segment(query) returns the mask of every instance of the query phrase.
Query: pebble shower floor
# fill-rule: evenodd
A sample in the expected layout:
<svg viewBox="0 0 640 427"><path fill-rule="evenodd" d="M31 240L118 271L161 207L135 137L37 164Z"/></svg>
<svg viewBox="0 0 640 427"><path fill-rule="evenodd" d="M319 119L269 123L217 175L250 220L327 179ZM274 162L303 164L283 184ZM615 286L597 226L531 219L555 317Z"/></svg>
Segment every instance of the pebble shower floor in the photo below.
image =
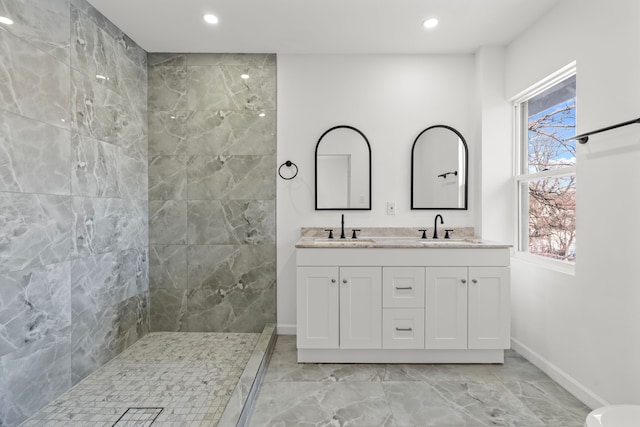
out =
<svg viewBox="0 0 640 427"><path fill-rule="evenodd" d="M22 426L69 426L73 427L126 426L183 427L187 426L208 427L216 426L260 336L252 333L151 333L87 377L66 393L25 422Z"/></svg>

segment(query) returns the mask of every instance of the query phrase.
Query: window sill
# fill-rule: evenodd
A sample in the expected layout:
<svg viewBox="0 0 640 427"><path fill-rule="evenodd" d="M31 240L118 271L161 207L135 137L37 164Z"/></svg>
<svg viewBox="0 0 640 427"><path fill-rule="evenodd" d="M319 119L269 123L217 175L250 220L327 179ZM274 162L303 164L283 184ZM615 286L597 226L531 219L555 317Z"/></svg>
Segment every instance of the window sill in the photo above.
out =
<svg viewBox="0 0 640 427"><path fill-rule="evenodd" d="M533 255L526 252L516 251L513 257L524 262L535 265L542 268L555 271L569 275L575 276L575 263L571 263L564 261L560 261L537 255Z"/></svg>

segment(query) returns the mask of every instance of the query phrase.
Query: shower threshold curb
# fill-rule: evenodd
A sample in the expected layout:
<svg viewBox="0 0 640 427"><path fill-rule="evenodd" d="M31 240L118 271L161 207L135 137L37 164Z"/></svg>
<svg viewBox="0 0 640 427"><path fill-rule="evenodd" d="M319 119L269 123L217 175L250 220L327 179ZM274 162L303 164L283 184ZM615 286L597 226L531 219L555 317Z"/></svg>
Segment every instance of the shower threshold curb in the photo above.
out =
<svg viewBox="0 0 640 427"><path fill-rule="evenodd" d="M239 380L233 392L217 425L219 427L242 427L246 425L250 416L257 393L263 378L276 341L276 328L275 324L267 324L264 328ZM203 420L202 426L206 426Z"/></svg>

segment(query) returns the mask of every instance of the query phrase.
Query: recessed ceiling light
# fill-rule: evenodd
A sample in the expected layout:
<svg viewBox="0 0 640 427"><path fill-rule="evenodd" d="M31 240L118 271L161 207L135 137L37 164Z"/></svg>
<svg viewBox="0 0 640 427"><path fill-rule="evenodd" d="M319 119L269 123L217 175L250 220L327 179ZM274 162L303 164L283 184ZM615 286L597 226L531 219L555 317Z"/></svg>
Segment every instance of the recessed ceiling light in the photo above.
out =
<svg viewBox="0 0 640 427"><path fill-rule="evenodd" d="M97 79L102 80L109 80L109 78L103 75L97 74L96 77Z"/></svg>
<svg viewBox="0 0 640 427"><path fill-rule="evenodd" d="M260 114L259 112L259 117L264 117L267 115L263 112L261 112Z"/></svg>
<svg viewBox="0 0 640 427"><path fill-rule="evenodd" d="M247 74L241 74L240 78L241 77L242 79L246 79L245 80L250 78L251 77Z"/></svg>
<svg viewBox="0 0 640 427"><path fill-rule="evenodd" d="M219 21L217 17L215 15L211 14L205 14L203 17L204 21L210 24L217 24Z"/></svg>
<svg viewBox="0 0 640 427"><path fill-rule="evenodd" d="M9 18L4 16L0 16L0 23L8 25L12 25L13 24L13 20L9 19Z"/></svg>
<svg viewBox="0 0 640 427"><path fill-rule="evenodd" d="M429 29L433 28L437 26L439 21L438 20L437 18L429 18L425 20L424 20L422 24L423 27Z"/></svg>

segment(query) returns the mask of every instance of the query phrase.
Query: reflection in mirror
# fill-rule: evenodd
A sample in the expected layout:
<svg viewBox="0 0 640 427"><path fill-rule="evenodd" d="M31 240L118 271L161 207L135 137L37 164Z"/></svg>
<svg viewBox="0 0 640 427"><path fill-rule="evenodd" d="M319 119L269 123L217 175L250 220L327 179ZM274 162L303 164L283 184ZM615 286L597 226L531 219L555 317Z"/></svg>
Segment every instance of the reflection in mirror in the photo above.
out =
<svg viewBox="0 0 640 427"><path fill-rule="evenodd" d="M364 134L354 127L342 125L331 128L322 134L316 146L315 168L316 176L316 210L371 210L371 151L369 143Z"/></svg>
<svg viewBox="0 0 640 427"><path fill-rule="evenodd" d="M445 125L436 125L426 129L419 134L412 146L411 209L417 209L462 210L467 209L468 175L468 152L466 142L461 134L455 129Z"/></svg>

